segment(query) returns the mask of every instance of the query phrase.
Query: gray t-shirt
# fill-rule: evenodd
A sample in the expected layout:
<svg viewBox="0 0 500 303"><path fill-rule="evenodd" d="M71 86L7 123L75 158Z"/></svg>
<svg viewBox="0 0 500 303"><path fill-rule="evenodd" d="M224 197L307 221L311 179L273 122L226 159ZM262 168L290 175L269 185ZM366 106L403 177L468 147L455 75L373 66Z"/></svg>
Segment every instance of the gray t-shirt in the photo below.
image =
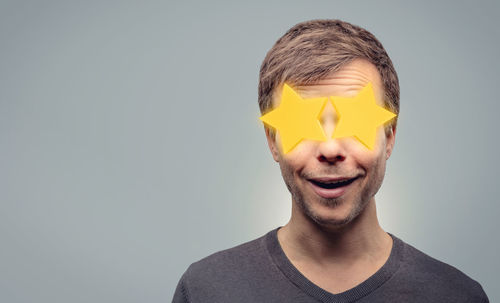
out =
<svg viewBox="0 0 500 303"><path fill-rule="evenodd" d="M454 267L434 259L389 233L393 240L393 246L388 260L378 271L365 281L351 289L338 294L332 294L314 284L299 272L286 256L278 241L277 228L259 238L232 248L218 252L190 265L178 283L173 299L174 303L188 302L195 303L201 302L228 303L250 302L254 303L287 302L299 302L303 303L322 302L328 303L367 302L373 303L382 302L427 302L451 302L455 303L466 302L490 302L480 284Z"/></svg>

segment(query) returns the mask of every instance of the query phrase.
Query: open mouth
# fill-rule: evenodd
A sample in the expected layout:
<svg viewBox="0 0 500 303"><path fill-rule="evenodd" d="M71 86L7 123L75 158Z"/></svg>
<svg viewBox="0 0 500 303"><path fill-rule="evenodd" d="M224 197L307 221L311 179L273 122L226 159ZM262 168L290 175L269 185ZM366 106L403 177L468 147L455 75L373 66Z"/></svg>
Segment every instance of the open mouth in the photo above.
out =
<svg viewBox="0 0 500 303"><path fill-rule="evenodd" d="M333 189L349 185L357 179L357 177L355 178L347 179L335 181L321 181L310 179L309 181L315 185L322 188L327 189Z"/></svg>

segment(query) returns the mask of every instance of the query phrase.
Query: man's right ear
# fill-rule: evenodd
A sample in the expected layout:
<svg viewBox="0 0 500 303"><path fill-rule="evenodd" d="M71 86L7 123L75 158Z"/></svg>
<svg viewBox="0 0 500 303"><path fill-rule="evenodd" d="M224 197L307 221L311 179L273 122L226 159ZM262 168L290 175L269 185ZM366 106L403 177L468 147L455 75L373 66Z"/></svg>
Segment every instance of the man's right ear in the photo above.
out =
<svg viewBox="0 0 500 303"><path fill-rule="evenodd" d="M270 151L271 151L273 158L276 162L279 162L279 152L275 138L276 138L276 134L275 133L273 137L272 134L271 136L270 129L266 127L265 129L266 137Z"/></svg>

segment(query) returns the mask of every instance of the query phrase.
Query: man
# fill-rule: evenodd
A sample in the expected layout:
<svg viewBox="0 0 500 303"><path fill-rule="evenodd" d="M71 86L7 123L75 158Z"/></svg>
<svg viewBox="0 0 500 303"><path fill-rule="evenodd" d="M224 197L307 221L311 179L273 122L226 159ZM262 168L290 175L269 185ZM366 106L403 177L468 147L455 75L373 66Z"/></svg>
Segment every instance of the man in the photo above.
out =
<svg viewBox="0 0 500 303"><path fill-rule="evenodd" d="M279 163L282 175L292 197L292 214L289 222L257 239L214 254L192 264L183 275L174 294L173 302L466 302L489 302L480 284L453 267L432 258L383 230L378 223L374 197L382 183L386 165L395 144L396 118L376 129L375 145L368 149L357 137L331 138L342 119L333 103L326 101L319 120L327 140L302 140L289 151L284 151L281 143L285 133L266 124L267 141L274 160ZM284 84L290 85L305 102L322 98L354 98L370 84L378 104L398 115L399 110L399 88L398 79L391 61L380 42L368 31L348 23L337 20L313 20L296 25L280 38L268 53L261 67L259 89L259 104L262 114L268 113L279 107Z"/></svg>

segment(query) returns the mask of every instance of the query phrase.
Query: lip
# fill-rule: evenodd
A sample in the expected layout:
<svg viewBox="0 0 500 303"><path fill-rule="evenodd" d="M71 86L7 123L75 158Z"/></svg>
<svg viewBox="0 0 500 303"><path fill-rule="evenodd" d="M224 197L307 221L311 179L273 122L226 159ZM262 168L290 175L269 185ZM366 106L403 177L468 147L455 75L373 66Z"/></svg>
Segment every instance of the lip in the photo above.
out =
<svg viewBox="0 0 500 303"><path fill-rule="evenodd" d="M358 179L358 176L352 178L350 177L322 177L310 179L307 180L316 194L323 198L337 198L342 196L352 184L352 183ZM319 182L325 183L336 182L349 181L349 183L343 186L338 187L330 189L321 187L315 184L314 181Z"/></svg>

